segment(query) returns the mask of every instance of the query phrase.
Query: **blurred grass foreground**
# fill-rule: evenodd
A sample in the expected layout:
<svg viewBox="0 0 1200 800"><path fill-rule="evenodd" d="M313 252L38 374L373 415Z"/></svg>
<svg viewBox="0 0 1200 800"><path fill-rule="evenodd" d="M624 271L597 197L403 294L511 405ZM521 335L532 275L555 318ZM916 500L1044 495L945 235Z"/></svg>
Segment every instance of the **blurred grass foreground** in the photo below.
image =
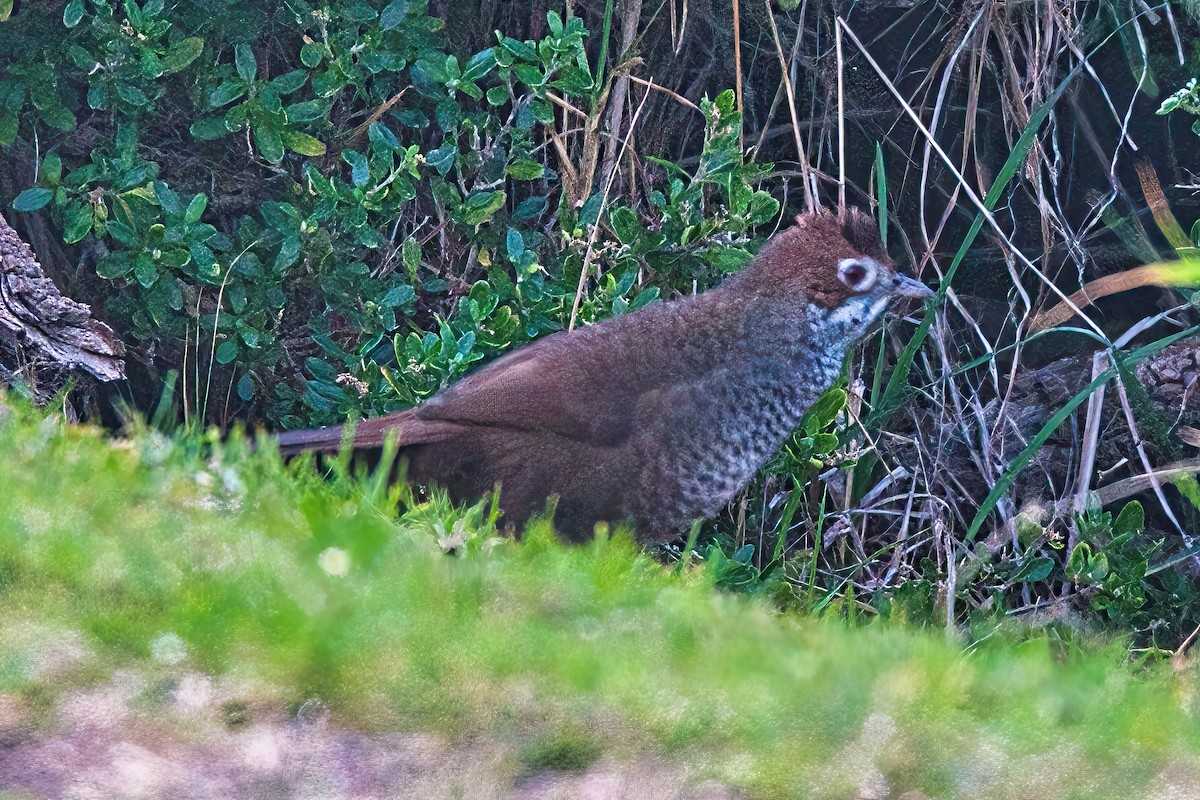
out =
<svg viewBox="0 0 1200 800"><path fill-rule="evenodd" d="M1126 648L999 628L966 648L945 634L892 620L858 624L780 614L758 600L717 592L703 564L672 572L619 536L570 549L535 529L518 543L495 536L485 506L461 511L437 499L419 504L385 481L335 465L329 481L303 463L284 466L273 452L145 432L117 441L30 410L0 406L0 782L0 797L39 796L15 783L22 744L64 734L64 697L140 676L130 704L184 729L193 723L158 711L200 676L224 688L216 723L232 732L266 709L295 718L322 708L333 726L367 737L418 731L452 743L489 743L513 782L543 770L584 770L598 760L654 756L698 783L711 780L762 798L1111 798L1200 796L1195 668L1185 664L1130 664ZM444 796L471 796L469 787L457 787Z"/></svg>

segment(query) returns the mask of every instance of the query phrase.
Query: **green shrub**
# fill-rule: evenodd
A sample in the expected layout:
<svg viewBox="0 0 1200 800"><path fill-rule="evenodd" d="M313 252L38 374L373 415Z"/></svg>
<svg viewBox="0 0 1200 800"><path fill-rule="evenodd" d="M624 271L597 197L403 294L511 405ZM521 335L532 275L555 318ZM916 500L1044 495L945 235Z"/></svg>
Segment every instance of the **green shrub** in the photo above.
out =
<svg viewBox="0 0 1200 800"><path fill-rule="evenodd" d="M767 167L742 164L738 141L739 120L730 93L702 105L708 122L702 158L691 173L659 159L662 185L634 208L617 200L604 209L605 183L576 175L578 198L562 193L548 142L563 125L552 102L599 116L614 72L588 58L583 22L549 12L546 38L525 43L497 34L495 45L464 59L446 51L440 20L427 14L425 2L337 0L320 9L295 1L270 12L249 0L197 3L70 1L59 18L45 8L23 10L0 28L0 43L14 56L0 85L0 143L15 153L43 152L36 182L15 199L18 212L46 211L63 242L98 253L92 296L136 345L155 382L172 368L186 374L183 407L210 422L228 419L217 400L236 392L240 415L292 428L410 405L435 392L479 360L567 325L587 260L579 320L588 321L633 309L667 294L701 288L747 262L752 230L778 216L779 203L757 187Z"/></svg>

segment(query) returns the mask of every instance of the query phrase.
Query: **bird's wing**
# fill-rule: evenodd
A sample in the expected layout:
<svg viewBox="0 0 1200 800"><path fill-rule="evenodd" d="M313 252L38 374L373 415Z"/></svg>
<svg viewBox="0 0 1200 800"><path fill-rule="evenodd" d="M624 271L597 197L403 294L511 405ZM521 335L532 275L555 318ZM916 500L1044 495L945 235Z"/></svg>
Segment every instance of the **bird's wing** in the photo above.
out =
<svg viewBox="0 0 1200 800"><path fill-rule="evenodd" d="M596 358L597 343L591 331L570 334L557 333L531 343L501 357L456 382L417 407L384 416L359 420L353 428L353 447L380 447L388 435L396 436L398 445L429 443L459 436L474 427L553 434L572 440L605 446L618 446L629 438L638 401L634 381L609 379L602 365L606 360ZM326 428L282 433L276 437L281 451L288 454L310 450L337 451L347 434L347 426L339 425Z"/></svg>
<svg viewBox="0 0 1200 800"><path fill-rule="evenodd" d="M577 331L552 334L508 353L461 379L416 408L356 423L353 444L358 447L378 446L390 432L398 433L398 445L430 443L460 436L472 426L552 435L600 446L619 447L633 437L645 398L668 388L680 379L702 377L711 365L683 356L677 344L688 336L687 321L663 304ZM341 428L287 433L279 441L289 452L305 449L336 450L343 436Z"/></svg>
<svg viewBox="0 0 1200 800"><path fill-rule="evenodd" d="M568 333L560 332L536 341L502 357L458 381L416 409L416 417L421 420L554 434L565 438L606 446L619 446L631 436L639 395L648 389L644 375L636 375L624 366L615 367L611 349L621 349L621 336L600 327Z"/></svg>

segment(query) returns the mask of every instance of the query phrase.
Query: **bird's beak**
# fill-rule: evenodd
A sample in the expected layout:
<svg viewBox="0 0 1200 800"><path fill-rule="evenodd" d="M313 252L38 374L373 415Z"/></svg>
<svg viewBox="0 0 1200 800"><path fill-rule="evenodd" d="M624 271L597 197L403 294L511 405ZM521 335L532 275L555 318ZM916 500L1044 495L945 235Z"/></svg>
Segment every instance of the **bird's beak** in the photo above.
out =
<svg viewBox="0 0 1200 800"><path fill-rule="evenodd" d="M914 298L922 300L926 300L935 297L935 293L928 287L914 279L902 274L893 275L894 294L898 296Z"/></svg>

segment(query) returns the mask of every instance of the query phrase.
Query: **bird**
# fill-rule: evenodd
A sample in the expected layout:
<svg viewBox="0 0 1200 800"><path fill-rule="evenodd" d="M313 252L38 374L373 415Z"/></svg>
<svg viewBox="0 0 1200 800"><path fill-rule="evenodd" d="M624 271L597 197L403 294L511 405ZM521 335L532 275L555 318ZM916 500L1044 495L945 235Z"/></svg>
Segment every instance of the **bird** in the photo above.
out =
<svg viewBox="0 0 1200 800"><path fill-rule="evenodd" d="M278 449L285 455L308 451L338 451L345 442L356 450L380 447L393 436L414 482L442 486L455 501L478 501L496 490L506 526L515 532L533 516L551 511L554 530L571 542L592 539L598 524L630 524L638 543L649 545L677 539L694 521L715 516L781 447L811 405L840 377L847 355L898 298L930 299L936 295L925 285L896 271L869 215L856 209L808 211L767 241L747 266L714 288L569 331L556 332L498 357L413 408L344 425L277 434Z"/></svg>

